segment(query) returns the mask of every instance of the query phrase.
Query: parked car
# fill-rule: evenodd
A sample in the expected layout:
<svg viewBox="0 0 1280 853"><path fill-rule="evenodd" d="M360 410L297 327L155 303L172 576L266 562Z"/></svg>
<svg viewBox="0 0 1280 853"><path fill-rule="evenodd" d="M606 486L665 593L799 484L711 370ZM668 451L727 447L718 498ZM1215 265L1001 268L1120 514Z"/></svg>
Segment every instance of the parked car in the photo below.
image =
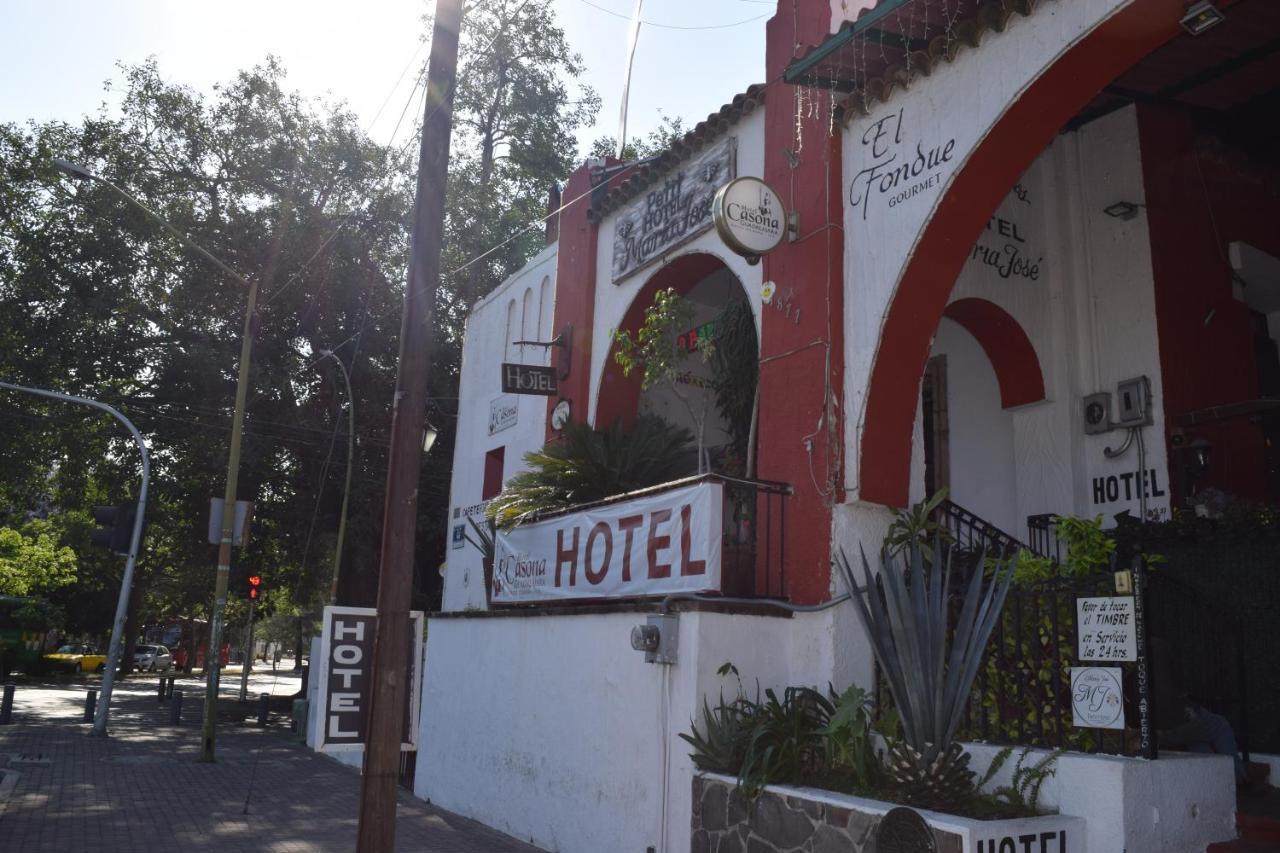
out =
<svg viewBox="0 0 1280 853"><path fill-rule="evenodd" d="M140 671L168 671L173 665L172 657L167 647L160 645L136 645L134 653L134 667Z"/></svg>
<svg viewBox="0 0 1280 853"><path fill-rule="evenodd" d="M63 671L91 673L104 671L107 658L90 645L74 643L61 646L53 653L44 656L44 660L50 663L52 667Z"/></svg>

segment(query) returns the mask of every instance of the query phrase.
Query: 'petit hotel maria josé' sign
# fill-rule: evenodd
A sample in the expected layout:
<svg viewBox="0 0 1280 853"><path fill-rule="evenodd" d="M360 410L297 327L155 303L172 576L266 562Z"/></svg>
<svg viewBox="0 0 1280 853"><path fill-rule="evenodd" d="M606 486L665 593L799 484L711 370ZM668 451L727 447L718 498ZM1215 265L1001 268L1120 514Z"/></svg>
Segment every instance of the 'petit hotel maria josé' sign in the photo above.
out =
<svg viewBox="0 0 1280 853"><path fill-rule="evenodd" d="M712 207L716 193L735 173L735 138L729 137L703 151L674 170L628 206L619 210L615 223L612 266L612 280L616 283L672 249L711 227L713 222Z"/></svg>

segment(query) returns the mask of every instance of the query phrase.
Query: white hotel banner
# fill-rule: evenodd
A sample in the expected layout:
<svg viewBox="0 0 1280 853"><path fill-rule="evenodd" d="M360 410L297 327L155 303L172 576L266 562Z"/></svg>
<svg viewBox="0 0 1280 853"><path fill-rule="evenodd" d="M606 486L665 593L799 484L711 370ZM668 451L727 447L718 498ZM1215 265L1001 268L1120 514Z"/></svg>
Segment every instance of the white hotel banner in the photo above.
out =
<svg viewBox="0 0 1280 853"><path fill-rule="evenodd" d="M667 595L671 593L720 590L723 495L723 485L712 482L701 483L576 512L499 531L495 541L492 602L515 603L579 599L601 599Z"/></svg>

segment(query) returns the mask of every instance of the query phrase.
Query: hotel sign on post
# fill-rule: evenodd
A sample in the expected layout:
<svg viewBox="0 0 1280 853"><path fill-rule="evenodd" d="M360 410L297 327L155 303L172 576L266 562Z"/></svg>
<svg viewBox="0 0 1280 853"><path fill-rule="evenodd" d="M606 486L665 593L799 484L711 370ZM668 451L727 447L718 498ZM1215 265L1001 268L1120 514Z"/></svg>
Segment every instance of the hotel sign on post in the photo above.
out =
<svg viewBox="0 0 1280 853"><path fill-rule="evenodd" d="M612 279L615 283L660 257L666 252L711 227L713 199L721 186L735 176L735 139L731 137L704 150L669 174L638 200L618 212L615 225L612 264Z"/></svg>
<svg viewBox="0 0 1280 853"><path fill-rule="evenodd" d="M372 693L372 662L377 615L373 608L326 606L324 612L321 640L321 657L316 675L319 694L317 750L330 752L363 750L369 703ZM401 747L401 751L416 750L418 714L420 702L423 616L421 610L409 613L411 629Z"/></svg>
<svg viewBox="0 0 1280 853"><path fill-rule="evenodd" d="M721 557L723 488L718 482L697 484L563 515L496 532L492 601L502 604L575 599L601 599L661 596L673 593L719 591L721 583Z"/></svg>
<svg viewBox="0 0 1280 853"><path fill-rule="evenodd" d="M501 381L503 394L522 394L552 396L557 395L557 374L555 368L542 366L511 363L501 363L502 374Z"/></svg>

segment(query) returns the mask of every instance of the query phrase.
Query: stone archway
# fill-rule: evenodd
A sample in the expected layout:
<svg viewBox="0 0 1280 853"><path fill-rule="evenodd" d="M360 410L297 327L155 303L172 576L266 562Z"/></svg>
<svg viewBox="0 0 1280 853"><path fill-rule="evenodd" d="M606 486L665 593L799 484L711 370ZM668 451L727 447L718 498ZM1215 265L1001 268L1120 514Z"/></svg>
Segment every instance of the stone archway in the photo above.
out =
<svg viewBox="0 0 1280 853"><path fill-rule="evenodd" d="M620 330L636 333L643 321L645 310L652 304L654 294L668 288L685 297L700 283L716 273L722 272L730 275L745 299L746 294L741 282L721 258L707 252L692 252L675 258L655 272L636 293L618 326ZM607 428L619 417L625 426L633 422L639 411L641 392L641 377L636 373L626 377L614 358L616 347L611 341L602 371L595 412L594 425L599 429Z"/></svg>

